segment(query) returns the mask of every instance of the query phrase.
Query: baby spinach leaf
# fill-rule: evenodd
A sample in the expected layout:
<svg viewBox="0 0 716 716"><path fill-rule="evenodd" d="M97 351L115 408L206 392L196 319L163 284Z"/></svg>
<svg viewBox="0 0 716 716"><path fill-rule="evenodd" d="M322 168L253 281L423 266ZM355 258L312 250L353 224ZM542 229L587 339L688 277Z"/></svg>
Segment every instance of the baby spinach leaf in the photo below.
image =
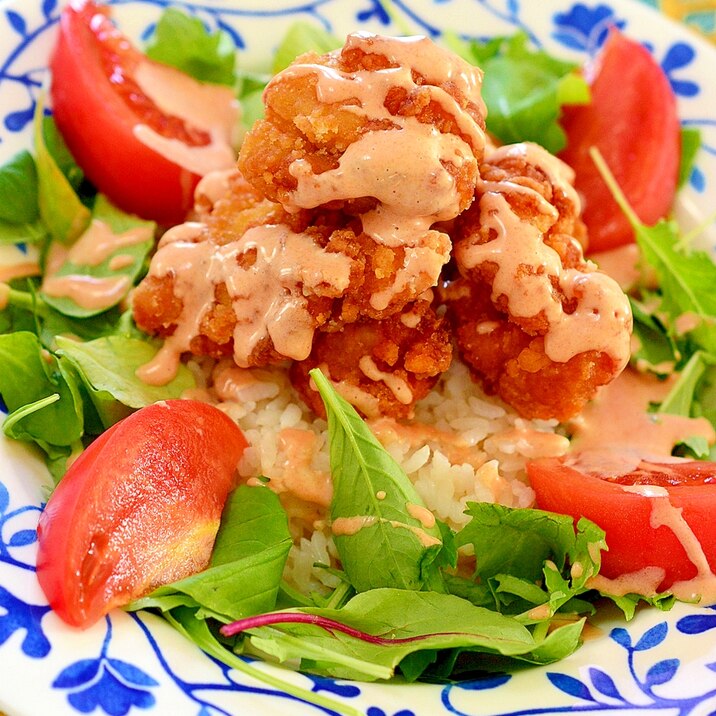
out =
<svg viewBox="0 0 716 716"><path fill-rule="evenodd" d="M4 197L0 205L0 221L15 225L34 224L39 216L37 171L31 154L24 149L16 154L0 168L0 196Z"/></svg>
<svg viewBox="0 0 716 716"><path fill-rule="evenodd" d="M83 433L83 404L76 382L71 374L67 373L52 354L43 349L37 336L28 331L0 335L0 394L9 410L4 429L7 436L20 440L35 442L49 453L49 446L73 446L79 441ZM57 399L47 400L55 395Z"/></svg>
<svg viewBox="0 0 716 716"><path fill-rule="evenodd" d="M44 101L40 97L37 102L34 123L34 137L38 185L38 196L39 212L43 222L54 239L65 244L71 244L85 230L90 220L90 212L81 202L72 185L59 167L47 145L43 129Z"/></svg>
<svg viewBox="0 0 716 716"><path fill-rule="evenodd" d="M105 427L109 427L131 411L159 401L180 397L185 390L195 387L195 378L183 364L174 379L164 386L151 386L140 380L136 374L137 369L151 360L157 353L157 347L140 339L111 335L86 342L80 342L59 336L55 339L59 355L67 358L77 370Z"/></svg>
<svg viewBox="0 0 716 716"><path fill-rule="evenodd" d="M0 244L38 243L44 240L47 236L47 232L42 222L38 220L31 223L21 224L15 224L0 219Z"/></svg>
<svg viewBox="0 0 716 716"><path fill-rule="evenodd" d="M178 607L165 614L167 621L179 632L205 652L218 661L224 663L260 683L264 683L280 693L289 695L301 702L312 704L329 714L339 714L343 716L364 716L364 712L357 709L342 701L336 701L316 691L310 691L295 685L293 679L283 678L271 671L253 666L250 661L241 658L213 633L206 621L196 618L196 610L188 607Z"/></svg>
<svg viewBox="0 0 716 716"><path fill-rule="evenodd" d="M319 370L312 370L311 375L324 402L328 418L331 468L334 492L331 508L331 517L335 541L342 565L351 583L358 592L384 587L443 590L436 560L443 548L441 531L403 471L376 439L352 406L339 395Z"/></svg>
<svg viewBox="0 0 716 716"><path fill-rule="evenodd" d="M57 166L66 178L72 188L77 192L81 199L90 199L96 193L92 187L86 186L85 176L83 171L76 162L57 127L53 117L46 114L43 118L43 134L45 145ZM82 193L82 188L90 190L85 197Z"/></svg>
<svg viewBox="0 0 716 716"><path fill-rule="evenodd" d="M235 81L236 46L230 35L223 31L213 33L209 32L200 19L173 8L167 8L161 15L150 43L146 49L146 53L151 59L176 68L198 81L233 86Z"/></svg>
<svg viewBox="0 0 716 716"><path fill-rule="evenodd" d="M154 245L154 222L146 221L125 213L116 208L102 195L97 195L92 216L93 222L102 222L108 226L115 235L119 236L133 232L140 234L143 238L116 247L97 264L78 263L68 257L54 273L53 277L75 276L88 277L98 280L115 280L124 282L125 290L121 295L116 296L113 305L117 304L129 291L144 267L145 260ZM73 298L64 296L52 296L43 292L42 297L46 303L64 315L79 318L84 318L96 315L105 311L112 306L103 304L97 307L80 305ZM119 261L119 266L115 265L114 261Z"/></svg>
<svg viewBox="0 0 716 716"><path fill-rule="evenodd" d="M274 613L275 621L269 626L257 626L264 618L253 618L257 625L249 628L251 646L280 660L301 659L303 669L340 678L358 678L364 680L387 679L393 675L403 659L411 654L460 648L482 653L497 654L532 662L543 663L572 652L578 644L580 626L564 637L564 644L536 642L530 631L513 618L479 607L452 595L391 589L376 589L356 595L341 609L305 609ZM412 661L411 669L415 678L416 662ZM297 621L284 621L294 614Z"/></svg>
<svg viewBox="0 0 716 716"><path fill-rule="evenodd" d="M577 64L556 59L543 51L530 48L528 36L521 31L511 36L494 38L486 43L464 43L452 38L451 47L469 61L481 67L485 73L482 89L482 95L488 108L487 129L505 143L532 141L539 143L554 154L566 145L566 136L558 121L564 104L583 104L589 101L589 89L587 83L577 72Z"/></svg>
<svg viewBox="0 0 716 716"><path fill-rule="evenodd" d="M241 486L232 493L224 510L220 529L217 535L210 565L206 570L174 583L161 587L148 596L132 603L130 610L153 607L166 611L180 605L196 608L198 618L212 617L227 622L250 615L271 611L275 606L284 565L292 542L285 512L277 496L267 488Z"/></svg>

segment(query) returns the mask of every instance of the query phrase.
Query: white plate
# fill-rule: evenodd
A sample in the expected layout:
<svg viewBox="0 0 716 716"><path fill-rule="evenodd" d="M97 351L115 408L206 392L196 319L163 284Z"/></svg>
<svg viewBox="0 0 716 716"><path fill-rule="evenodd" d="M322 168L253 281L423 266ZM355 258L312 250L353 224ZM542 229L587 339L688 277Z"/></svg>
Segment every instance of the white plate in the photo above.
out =
<svg viewBox="0 0 716 716"><path fill-rule="evenodd" d="M0 709L11 716L63 715L82 713L117 715L146 713L200 716L251 714L360 714L386 716L589 712L709 714L716 712L716 611L679 605L668 613L645 609L628 626L612 615L603 615L580 651L561 663L457 685L365 685L309 677L255 662L246 666L263 675L261 680L216 664L156 617L116 612L86 632L70 629L51 613L34 575L36 523L48 479L40 461L23 446L0 439ZM360 28L386 33L421 32L433 35L456 28L467 35L483 37L525 29L535 41L561 56L582 59L598 48L609 25L621 26L630 36L647 43L668 74L678 96L682 124L702 129L704 145L680 202L679 215L689 224L712 214L716 201L716 49L641 4L625 1L576 3L565 0L394 0L392 22L378 0L205 0L179 3L213 27L223 27L247 48L244 67L256 66L295 19L313 20L339 34ZM56 0L0 0L0 163L30 142L31 116L55 34L59 11ZM122 28L138 40L146 36L166 0L116 0L114 15ZM20 249L0 251L0 262L22 260ZM716 253L716 232L712 226L702 241ZM317 698L325 700L322 708L311 703Z"/></svg>

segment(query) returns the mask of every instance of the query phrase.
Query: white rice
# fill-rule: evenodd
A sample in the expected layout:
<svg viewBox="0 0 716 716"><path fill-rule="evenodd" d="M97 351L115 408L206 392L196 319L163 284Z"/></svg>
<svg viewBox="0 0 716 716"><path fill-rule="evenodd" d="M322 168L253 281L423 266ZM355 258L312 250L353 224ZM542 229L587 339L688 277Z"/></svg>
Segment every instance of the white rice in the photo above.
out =
<svg viewBox="0 0 716 716"><path fill-rule="evenodd" d="M456 360L431 393L417 405L414 420L401 425L387 418L368 422L375 434L409 477L428 508L455 529L468 522L464 509L469 501L494 502L513 507L531 506L534 495L526 480L525 463L528 458L560 455L567 451L568 440L556 432L557 421L529 421L521 418L502 402L483 393L460 362ZM312 414L296 395L283 368L242 370L221 362L213 368L213 379L208 381L208 397L239 424L250 443L238 468L242 478L250 482L260 476L269 478L269 486L279 494L289 514L289 521L295 542L288 559L285 577L305 594L337 585L336 577L319 565L337 566L337 556L327 520L327 508L330 501L330 472L326 422ZM207 378L213 364L209 361L194 366L199 379ZM220 380L222 372L229 370L232 380Z"/></svg>

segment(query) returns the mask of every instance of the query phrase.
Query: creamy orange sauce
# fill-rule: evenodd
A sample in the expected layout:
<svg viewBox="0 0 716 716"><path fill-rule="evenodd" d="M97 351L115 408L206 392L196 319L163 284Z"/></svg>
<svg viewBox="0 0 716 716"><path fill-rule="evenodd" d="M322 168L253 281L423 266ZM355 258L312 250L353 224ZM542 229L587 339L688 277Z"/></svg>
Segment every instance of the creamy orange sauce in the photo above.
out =
<svg viewBox="0 0 716 716"><path fill-rule="evenodd" d="M436 519L433 513L424 506L411 503L406 503L406 509L409 515L420 522L424 528L429 529L433 528L436 523Z"/></svg>
<svg viewBox="0 0 716 716"><path fill-rule="evenodd" d="M572 449L580 451L597 450L603 455L608 449L617 461L625 460L624 455L630 455L635 459L657 456L668 458L676 444L690 437L701 436L712 445L716 440L716 434L710 422L704 418L690 418L662 413L648 413L649 404L661 402L667 395L673 384L674 378L661 381L650 374L639 373L629 367L610 384L602 388L597 396L569 425L573 433Z"/></svg>
<svg viewBox="0 0 716 716"><path fill-rule="evenodd" d="M382 371L378 368L375 362L371 357L366 355L361 357L359 363L359 367L362 373L373 382L383 382L389 389L400 403L405 404L410 404L413 398L412 390L407 382L393 373Z"/></svg>
<svg viewBox="0 0 716 716"><path fill-rule="evenodd" d="M281 471L279 477L272 477L271 486L278 492L288 491L301 500L313 503L325 508L329 507L333 494L333 487L330 474L315 470L312 466L312 461L317 451L317 435L309 430L293 428L284 428L279 434L278 456L277 463Z"/></svg>
<svg viewBox="0 0 716 716"><path fill-rule="evenodd" d="M42 290L46 295L59 298L69 298L83 308L91 310L97 310L104 309L116 304L127 292L131 287L131 280L125 276L99 278L87 275L77 274L73 275L46 277L42 285Z"/></svg>
<svg viewBox="0 0 716 716"><path fill-rule="evenodd" d="M442 87L422 85L434 101L454 119L461 136L441 132L433 125L420 122L414 117L392 115L385 106L389 91L400 87L409 93L417 88L415 73L436 84L451 83L485 115L481 94L482 72L423 37L391 38L363 33L348 35L346 49L358 48L369 54L380 54L397 66L373 71L342 72L319 64L294 64L271 81L278 84L286 77L316 77L316 98L323 103L351 102L345 109L372 120L384 120L389 128L368 130L346 148L337 168L316 174L306 159L295 160L288 169L298 182L287 201L289 208L311 208L337 200L373 197L379 201L377 208L361 216L363 230L375 240L392 247L403 246L412 248L393 288L371 298L374 308L381 310L389 304L391 297L423 275L422 288L435 285L442 266L449 260L450 242L442 242L440 251L425 244L430 228L436 222L454 218L460 212L461 200L452 171L468 166L477 174L477 156L481 156L485 145L484 131L469 113Z"/></svg>
<svg viewBox="0 0 716 716"><path fill-rule="evenodd" d="M249 367L251 354L260 342L269 339L280 354L300 361L309 355L316 325L308 310L306 295L338 295L348 287L351 261L343 254L327 252L315 243L311 236L292 232L284 225L267 225L251 228L237 241L219 247L210 241L186 242L178 231L167 241L162 242L150 265L150 275L161 277L173 275L175 295L182 300L183 308L174 333L168 338L152 362L138 369L138 377L150 384L162 384L175 375L180 355L189 349L192 339L199 334L202 319L213 305L215 285L225 284L237 319L234 334L234 361L241 367ZM248 253L255 257L244 264L239 263Z"/></svg>
<svg viewBox="0 0 716 716"><path fill-rule="evenodd" d="M481 225L493 231L496 238L485 243L468 243L460 246L456 253L459 263L469 270L486 262L497 266L492 289L493 301L505 296L511 315L527 318L541 315L549 322L544 341L546 355L555 362L565 362L576 355L589 351L603 352L611 357L620 371L627 363L630 355L631 312L628 299L613 279L588 265L587 270L564 269L558 253L544 243L542 231L532 223L522 220L512 209L505 196L512 192L529 193L552 223L557 220L557 210L535 190L506 181L482 183L479 204ZM491 155L494 160L510 155L520 156L543 171L553 184L579 208L579 200L570 182L572 172L565 164L537 145L523 143L499 148ZM562 302L555 293L554 281L565 298L576 302L576 308L571 314L565 311Z"/></svg>
<svg viewBox="0 0 716 716"><path fill-rule="evenodd" d="M181 141L162 136L146 124L135 125L134 134L137 139L158 153L190 172L202 176L212 171L231 168L235 162L235 153L232 146L239 116L239 106L232 89L223 85L202 84L190 77L167 66L152 62L141 62L136 70L135 79L142 90L165 114L181 118L189 125L208 133L212 141L206 146L190 146Z"/></svg>
<svg viewBox="0 0 716 716"><path fill-rule="evenodd" d="M94 310L106 309L116 304L131 289L131 279L123 275L104 277L96 277L80 273L72 273L60 276L56 274L64 264L69 262L78 267L95 267L111 258L118 260L113 265L110 261L110 269L118 270L132 263L134 259L130 256L121 254L112 258L114 253L124 248L152 240L153 230L150 225L137 227L116 235L107 223L94 218L86 230L69 249L58 242L51 243L46 262L46 270L41 289L47 296L69 298L83 308Z"/></svg>
<svg viewBox="0 0 716 716"><path fill-rule="evenodd" d="M380 523L386 524L397 529L405 529L409 531L417 537L423 546L428 547L441 544L440 540L427 533L424 529L395 520L389 520L378 518L377 516L357 515L356 516L335 518L332 523L331 528L332 533L337 536L351 536L356 534L361 530L367 527Z"/></svg>
<svg viewBox="0 0 716 716"><path fill-rule="evenodd" d="M641 277L641 270L639 264L641 258L638 246L634 242L611 250L589 254L589 259L596 263L598 268L616 281L625 292L635 286Z"/></svg>
<svg viewBox="0 0 716 716"><path fill-rule="evenodd" d="M556 433L540 431L521 425L495 434L490 438L494 446L506 453L518 452L527 458L550 457L556 457L564 455L569 449L569 439Z"/></svg>
<svg viewBox="0 0 716 716"><path fill-rule="evenodd" d="M28 261L22 263L5 266L0 266L0 282L8 282L14 279L23 278L41 275L42 271L38 263L34 261Z"/></svg>

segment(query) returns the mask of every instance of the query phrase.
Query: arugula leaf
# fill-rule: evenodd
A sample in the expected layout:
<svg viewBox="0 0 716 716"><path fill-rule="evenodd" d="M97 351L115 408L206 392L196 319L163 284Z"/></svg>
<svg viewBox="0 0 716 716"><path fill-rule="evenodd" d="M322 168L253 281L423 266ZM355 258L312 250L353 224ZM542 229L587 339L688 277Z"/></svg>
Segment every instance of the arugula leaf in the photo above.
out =
<svg viewBox="0 0 716 716"><path fill-rule="evenodd" d="M533 509L515 509L493 504L470 502L466 509L472 520L456 535L456 546L473 545L476 566L473 578L477 586L473 588L454 578L447 585L469 599L501 611L516 614L523 611L519 618L527 623L545 621L576 596L587 591L586 580L598 573L600 565L599 550L605 548L603 531L588 520L580 520L575 531L571 517ZM544 609L532 609L544 604Z"/></svg>
<svg viewBox="0 0 716 716"><path fill-rule="evenodd" d="M125 213L113 206L101 193L96 199L92 215L93 221L105 222L115 234L119 235L133 231L141 232L145 239L117 247L98 264L94 265L74 263L69 256L54 273L52 277L75 276L86 276L100 280L124 280L125 292L115 297L113 305L117 305L129 291L144 268L146 258L154 245L154 237L155 223ZM107 305L93 306L82 306L70 297L61 296L55 297L42 292L42 297L46 303L64 315L77 318L84 318L96 315L105 311L112 306ZM113 260L119 258L123 260L119 267L115 267Z"/></svg>
<svg viewBox="0 0 716 716"><path fill-rule="evenodd" d="M167 8L161 15L150 43L146 48L146 55L156 61L176 68L197 80L203 82L233 86L235 81L236 47L230 35L223 31L210 33L199 18L190 16L174 8Z"/></svg>
<svg viewBox="0 0 716 716"><path fill-rule="evenodd" d="M80 342L57 335L56 341L59 355L67 358L76 369L100 418L105 429L134 410L159 401L180 397L185 390L195 387L195 378L185 366L180 366L176 377L166 385L160 386L147 385L136 376L137 369L152 359L157 353L157 347L143 340L121 336L106 336L87 342Z"/></svg>
<svg viewBox="0 0 716 716"><path fill-rule="evenodd" d="M15 224L5 221L0 220L0 244L7 244L30 243L37 244L44 240L47 236L47 231L40 220L26 224Z"/></svg>
<svg viewBox="0 0 716 716"><path fill-rule="evenodd" d="M645 304L637 299L630 297L633 320L633 335L637 340L638 346L632 350L631 360L639 371L649 371L657 375L666 377L672 373L680 359L681 355L675 341L669 336L665 327L654 313L649 312Z"/></svg>
<svg viewBox="0 0 716 716"><path fill-rule="evenodd" d="M72 185L56 162L46 142L44 130L44 100L41 96L37 101L34 122L34 137L38 186L38 198L39 212L43 222L54 239L62 243L71 244L85 230L90 220L90 212L81 202Z"/></svg>
<svg viewBox="0 0 716 716"><path fill-rule="evenodd" d="M39 217L37 170L31 154L24 149L16 154L0 168L0 194L3 198L0 208L0 221L14 225L33 224Z"/></svg>
<svg viewBox="0 0 716 716"><path fill-rule="evenodd" d="M511 36L494 38L485 43L473 42L465 43L450 37L449 43L455 51L467 60L481 67L485 72L482 89L482 94L488 109L486 121L488 130L505 143L532 141L539 143L552 153L556 153L566 145L566 136L558 121L564 104L587 104L590 96L587 82L577 73L578 65L553 58L542 50L530 49L528 36L522 31Z"/></svg>
<svg viewBox="0 0 716 716"><path fill-rule="evenodd" d="M241 486L232 493L227 502L215 543L210 565L206 570L179 581L161 587L146 597L133 602L127 609L157 608L168 611L180 605L195 608L197 618L212 617L225 622L274 609L285 562L292 542L286 514L276 494L267 488Z"/></svg>
<svg viewBox="0 0 716 716"><path fill-rule="evenodd" d="M443 548L441 531L434 521L424 520L425 524L410 514L429 515L408 477L376 439L351 405L336 393L335 389L319 370L313 369L310 374L324 402L328 418L331 468L334 490L331 512L335 541L342 565L353 587L359 592L384 587L443 590L440 574L435 561Z"/></svg>
<svg viewBox="0 0 716 716"><path fill-rule="evenodd" d="M342 41L331 33L313 24L301 21L297 21L290 26L275 52L272 69L273 74L280 72L290 65L297 56L312 51L318 54L323 54L341 47Z"/></svg>

